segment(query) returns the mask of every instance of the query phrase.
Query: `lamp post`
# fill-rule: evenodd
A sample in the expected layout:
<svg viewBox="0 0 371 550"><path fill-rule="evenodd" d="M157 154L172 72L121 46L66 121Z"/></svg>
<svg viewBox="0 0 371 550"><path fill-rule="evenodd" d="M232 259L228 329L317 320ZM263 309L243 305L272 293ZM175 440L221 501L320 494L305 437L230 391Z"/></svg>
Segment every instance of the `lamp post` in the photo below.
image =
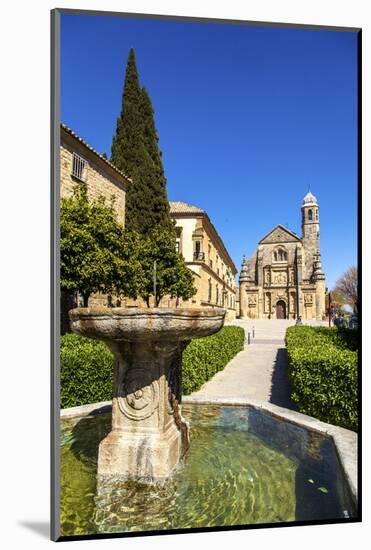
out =
<svg viewBox="0 0 371 550"><path fill-rule="evenodd" d="M156 303L157 299L157 283L156 276L157 264L157 260L154 260L153 271L153 284L154 302L154 307L158 306L157 305Z"/></svg>
<svg viewBox="0 0 371 550"><path fill-rule="evenodd" d="M329 327L331 327L331 321L332 311L331 296L331 292L328 293L329 301L328 299L329 308L328 306L329 320Z"/></svg>

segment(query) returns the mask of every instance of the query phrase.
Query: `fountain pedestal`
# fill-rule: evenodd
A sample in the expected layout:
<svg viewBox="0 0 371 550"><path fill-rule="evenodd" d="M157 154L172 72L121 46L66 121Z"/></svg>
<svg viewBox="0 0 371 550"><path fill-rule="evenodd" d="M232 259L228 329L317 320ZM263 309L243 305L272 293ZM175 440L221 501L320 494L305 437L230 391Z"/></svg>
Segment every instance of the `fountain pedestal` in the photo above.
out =
<svg viewBox="0 0 371 550"><path fill-rule="evenodd" d="M151 481L166 479L189 447L189 429L181 414L181 369L182 351L191 339L209 335L219 330L224 323L225 309L173 309L77 308L70 312L72 330L82 335L103 340L115 355L115 368L113 386L112 419L112 432L100 443L98 458L98 476L118 476L128 479Z"/></svg>

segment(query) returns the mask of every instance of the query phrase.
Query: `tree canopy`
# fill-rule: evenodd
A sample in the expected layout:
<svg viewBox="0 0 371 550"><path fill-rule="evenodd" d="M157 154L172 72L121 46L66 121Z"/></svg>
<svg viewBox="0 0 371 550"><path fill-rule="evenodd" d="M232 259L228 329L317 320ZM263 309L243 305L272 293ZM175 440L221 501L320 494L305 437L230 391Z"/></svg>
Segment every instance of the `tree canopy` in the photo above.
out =
<svg viewBox="0 0 371 550"><path fill-rule="evenodd" d="M150 306L150 298L154 293L154 270L156 261L156 287L155 306L158 306L164 295L188 299L197 292L193 284L193 274L187 267L183 258L175 249L176 238L173 224L170 217L170 211L166 188L166 181L162 159L162 154L159 148L159 139L155 124L153 106L147 90L140 85L134 50L130 49L126 70L122 101L121 113L117 121L116 133L113 138L111 162L132 179L132 183L128 188L126 195L126 228L137 235L134 239L141 241L137 259L140 264L136 278L140 287L139 294Z"/></svg>
<svg viewBox="0 0 371 550"><path fill-rule="evenodd" d="M338 315L342 313L344 309L344 306L346 303L342 294L335 288L326 294L326 310L328 310L329 304L329 294L331 294L331 304L333 309L333 313L337 314Z"/></svg>
<svg viewBox="0 0 371 550"><path fill-rule="evenodd" d="M88 201L86 184L76 187L73 196L66 198L62 198L61 205L60 230L60 254L61 288L68 291L77 291L83 296L84 306L88 306L89 296L95 292L113 293L117 295L124 294L135 299L138 295L140 267L137 254L139 247L139 239L135 233L126 232L121 224L117 221L114 209L114 199L107 205L103 196L93 201Z"/></svg>
<svg viewBox="0 0 371 550"><path fill-rule="evenodd" d="M159 226L142 239L140 254L141 270L141 284L139 293L149 307L149 303L150 296L154 295L154 263L156 260L156 289L155 306L159 305L161 300L166 294L172 298L177 297L187 300L195 294L197 289L193 286L193 274L187 267L182 256L176 252L173 234L165 228Z"/></svg>
<svg viewBox="0 0 371 550"><path fill-rule="evenodd" d="M128 58L122 100L121 112L117 121L116 132L113 138L111 150L111 162L133 180L127 191L126 198L126 227L145 235L158 225L171 228L171 223L168 200L166 190L166 181L154 118L154 110L148 92L140 86L134 50L130 49Z"/></svg>
<svg viewBox="0 0 371 550"><path fill-rule="evenodd" d="M351 266L336 282L335 286L335 290L343 297L344 303L349 304L353 309L356 313L358 310L358 271L356 266Z"/></svg>

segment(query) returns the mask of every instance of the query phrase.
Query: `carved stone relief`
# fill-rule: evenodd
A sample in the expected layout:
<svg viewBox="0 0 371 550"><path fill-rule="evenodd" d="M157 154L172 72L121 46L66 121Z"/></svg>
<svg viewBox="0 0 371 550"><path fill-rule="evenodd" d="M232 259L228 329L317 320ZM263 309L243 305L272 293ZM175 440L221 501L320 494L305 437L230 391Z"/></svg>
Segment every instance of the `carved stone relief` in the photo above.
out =
<svg viewBox="0 0 371 550"><path fill-rule="evenodd" d="M296 295L295 293L291 293L290 298L290 311L295 312L296 310Z"/></svg>
<svg viewBox="0 0 371 550"><path fill-rule="evenodd" d="M257 299L256 295L252 295L248 297L248 303L249 307L256 307Z"/></svg>
<svg viewBox="0 0 371 550"><path fill-rule="evenodd" d="M267 244L279 242L298 242L299 239L293 235L289 232L284 230L283 228L277 227L261 241L259 242L262 244Z"/></svg>
<svg viewBox="0 0 371 550"><path fill-rule="evenodd" d="M134 368L128 372L123 385L123 395L118 398L119 407L122 413L128 418L132 420L143 420L151 416L158 406L159 400L159 386L157 380L152 380L151 376L150 369L140 368Z"/></svg>
<svg viewBox="0 0 371 550"><path fill-rule="evenodd" d="M265 304L264 302L265 308L265 313L269 313L270 311L270 293L266 293L265 296Z"/></svg>
<svg viewBox="0 0 371 550"><path fill-rule="evenodd" d="M276 284L287 284L287 274L284 272L280 272L275 275L274 282Z"/></svg>

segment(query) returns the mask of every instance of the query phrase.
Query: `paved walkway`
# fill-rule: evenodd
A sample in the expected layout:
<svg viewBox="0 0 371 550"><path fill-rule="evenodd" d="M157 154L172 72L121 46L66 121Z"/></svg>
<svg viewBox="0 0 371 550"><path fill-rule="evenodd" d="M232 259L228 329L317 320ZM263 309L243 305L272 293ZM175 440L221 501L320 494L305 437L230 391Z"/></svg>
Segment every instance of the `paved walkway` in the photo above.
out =
<svg viewBox="0 0 371 550"><path fill-rule="evenodd" d="M291 402L289 384L287 376L287 358L284 339L287 327L294 325L296 321L280 320L261 320L251 321L236 320L232 324L245 328L246 340L245 349L238 354L224 369L216 374L211 380L204 384L198 392L194 392L191 396L216 397L248 397L263 401L267 401L283 407L295 409L295 405ZM319 321L313 321L307 324L317 325L326 324ZM250 345L247 344L248 331L251 334ZM253 330L255 335L253 339Z"/></svg>

